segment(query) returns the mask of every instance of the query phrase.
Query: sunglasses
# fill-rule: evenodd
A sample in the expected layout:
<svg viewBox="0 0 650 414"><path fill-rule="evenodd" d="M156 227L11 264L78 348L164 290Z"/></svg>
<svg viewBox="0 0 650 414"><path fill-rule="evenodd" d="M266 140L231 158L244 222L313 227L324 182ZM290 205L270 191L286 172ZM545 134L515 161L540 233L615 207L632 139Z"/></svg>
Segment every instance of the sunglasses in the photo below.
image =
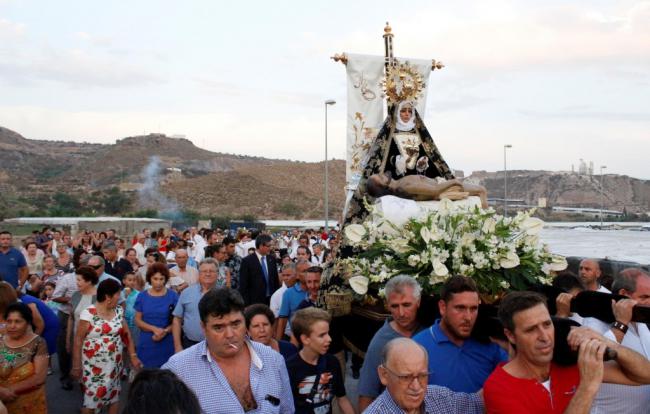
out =
<svg viewBox="0 0 650 414"><path fill-rule="evenodd" d="M103 266L104 265L99 264L97 265L88 265L95 270L97 270Z"/></svg>

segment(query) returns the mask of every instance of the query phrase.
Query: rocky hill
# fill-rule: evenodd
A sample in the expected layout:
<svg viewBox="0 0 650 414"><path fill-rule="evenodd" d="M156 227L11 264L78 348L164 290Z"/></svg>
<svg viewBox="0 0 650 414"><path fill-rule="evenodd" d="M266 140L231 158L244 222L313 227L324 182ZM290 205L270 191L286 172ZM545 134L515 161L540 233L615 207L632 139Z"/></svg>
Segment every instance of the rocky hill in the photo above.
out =
<svg viewBox="0 0 650 414"><path fill-rule="evenodd" d="M315 218L322 216L324 163L309 163L211 152L197 147L191 141L154 134L119 139L115 144L92 144L28 139L13 131L0 127L0 217L28 215L130 214L144 209L190 211L206 217L251 215L260 218ZM536 171L508 171L508 199L522 199L524 204L537 205L540 198L545 198L549 206L600 207L600 177L562 172ZM625 176L606 174L604 180L605 208L638 212L650 211L650 182ZM345 163L335 159L329 165L330 179L329 197L331 218L339 218L344 204ZM486 187L491 198L503 198L503 172L473 172L471 177Z"/></svg>
<svg viewBox="0 0 650 414"><path fill-rule="evenodd" d="M600 208L602 200L605 208L632 213L644 213L650 210L650 180L642 180L623 175L605 174L602 178L602 193L601 189L601 176L563 172L514 170L507 173L508 187L508 199L522 200L524 204L537 206L540 198L545 198L548 206ZM474 173L469 177L474 179L487 188L489 197L503 199L504 191L504 172L491 172L479 171Z"/></svg>
<svg viewBox="0 0 650 414"><path fill-rule="evenodd" d="M0 127L0 216L66 214L76 211L81 214L124 214L144 209L165 210L188 210L206 216L231 216L251 215L262 218L313 218L322 215L324 190L323 181L324 163L306 163L211 152L197 147L190 140L157 134L124 138L108 145L27 139L8 129ZM330 209L332 217L340 216L344 200L344 162L335 160L330 162ZM110 203L117 197L121 204ZM63 203L65 208L57 208Z"/></svg>

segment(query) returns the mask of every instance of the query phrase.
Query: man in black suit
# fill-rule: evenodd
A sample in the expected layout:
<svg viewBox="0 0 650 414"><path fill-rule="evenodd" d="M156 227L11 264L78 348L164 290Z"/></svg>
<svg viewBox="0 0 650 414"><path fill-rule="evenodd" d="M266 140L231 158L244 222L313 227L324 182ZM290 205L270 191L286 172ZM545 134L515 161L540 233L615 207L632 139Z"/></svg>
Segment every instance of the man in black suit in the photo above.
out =
<svg viewBox="0 0 650 414"><path fill-rule="evenodd" d="M272 237L265 234L260 234L255 240L256 251L243 259L241 264L239 278L239 290L244 300L246 306L257 303L269 304L271 295L279 288L279 280L277 266L275 259L270 253L272 249Z"/></svg>

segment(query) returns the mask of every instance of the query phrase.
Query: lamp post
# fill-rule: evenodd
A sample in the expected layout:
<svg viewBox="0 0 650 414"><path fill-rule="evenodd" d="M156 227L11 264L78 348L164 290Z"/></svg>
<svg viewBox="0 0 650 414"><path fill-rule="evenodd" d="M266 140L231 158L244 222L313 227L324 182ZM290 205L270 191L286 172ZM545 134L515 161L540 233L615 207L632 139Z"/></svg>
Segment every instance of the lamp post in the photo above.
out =
<svg viewBox="0 0 650 414"><path fill-rule="evenodd" d="M324 202L325 224L325 232L329 231L328 230L328 215L329 217L328 204L328 141L327 136L328 122L327 118L328 112L328 106L333 105L337 102L333 99L329 99L324 102L325 106L325 168L324 191Z"/></svg>
<svg viewBox="0 0 650 414"><path fill-rule="evenodd" d="M507 217L507 168L506 155L506 151L508 148L512 148L512 144L505 144L504 147L503 160L504 158L504 217Z"/></svg>
<svg viewBox="0 0 650 414"><path fill-rule="evenodd" d="M603 217L604 203L604 199L603 174L603 170L607 168L608 167L603 165L601 166L600 167L600 184L601 198L600 219L600 227L602 230L603 224Z"/></svg>

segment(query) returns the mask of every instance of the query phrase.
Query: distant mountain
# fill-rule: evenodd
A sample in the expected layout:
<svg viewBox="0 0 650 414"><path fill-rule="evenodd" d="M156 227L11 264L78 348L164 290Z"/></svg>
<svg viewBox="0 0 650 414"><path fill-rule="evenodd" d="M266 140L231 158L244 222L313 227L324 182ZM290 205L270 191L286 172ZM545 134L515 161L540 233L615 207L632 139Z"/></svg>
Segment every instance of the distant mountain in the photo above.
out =
<svg viewBox="0 0 650 414"><path fill-rule="evenodd" d="M211 152L197 147L188 139L168 137L162 134L152 134L118 139L115 144L95 144L27 139L13 131L0 127L0 216L50 214L57 201L56 194L64 193L74 198L65 213L80 209L87 214L105 213L103 204L94 202L96 197L109 197L106 192L116 186L124 198L122 214L143 209L167 209L171 204L175 208L195 211L207 216L214 215L237 217L246 214L262 218L313 218L323 215L324 163L308 163ZM336 159L329 164L330 213L333 218L340 216L344 200L343 189L346 163ZM150 171L154 161L157 167Z"/></svg>
<svg viewBox="0 0 650 414"><path fill-rule="evenodd" d="M602 178L602 191L601 187L601 176L566 172L516 170L507 172L508 200L522 200L524 204L536 206L541 198L545 198L548 206L578 207L587 208L600 208L602 201L605 208L632 213L644 213L650 210L650 180L643 180L623 175L605 174ZM475 171L471 177L487 188L489 198L504 198L504 171L496 172Z"/></svg>
<svg viewBox="0 0 650 414"><path fill-rule="evenodd" d="M120 139L114 144L96 144L28 139L13 131L0 127L0 217L27 215L128 214L144 209L163 211L170 209L191 211L204 216L231 216L252 215L259 218L317 218L323 215L324 163L309 163L211 152L197 147L190 140L155 134ZM521 199L524 204L537 205L540 198L546 198L548 206L600 207L600 177L562 172L536 171L508 171L508 199ZM604 176L605 208L638 212L650 211L650 181L609 174ZM345 161L335 160L329 164L329 207L331 219L339 219L344 205ZM471 177L486 187L490 198L503 198L503 172L476 171Z"/></svg>

